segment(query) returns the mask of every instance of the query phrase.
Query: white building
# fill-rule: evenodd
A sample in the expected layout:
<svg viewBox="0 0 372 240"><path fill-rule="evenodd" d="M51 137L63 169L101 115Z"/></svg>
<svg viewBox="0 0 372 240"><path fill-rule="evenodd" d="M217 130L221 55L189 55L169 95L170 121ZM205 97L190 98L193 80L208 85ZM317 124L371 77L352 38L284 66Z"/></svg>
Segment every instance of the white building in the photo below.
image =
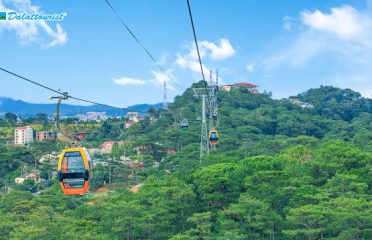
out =
<svg viewBox="0 0 372 240"><path fill-rule="evenodd" d="M137 119L139 116L139 112L127 112L126 117L130 120L128 121L133 121L137 120Z"/></svg>
<svg viewBox="0 0 372 240"><path fill-rule="evenodd" d="M295 98L290 98L289 101L293 104L297 105L304 109L307 108L314 108L314 106L310 103L305 102L301 102L299 99Z"/></svg>
<svg viewBox="0 0 372 240"><path fill-rule="evenodd" d="M21 184L27 179L31 179L35 181L36 182L37 182L37 178L35 173L27 173L25 174L24 174L16 178L15 181L16 184Z"/></svg>
<svg viewBox="0 0 372 240"><path fill-rule="evenodd" d="M106 112L88 112L85 114L77 114L76 116L79 120L80 121L103 121L108 119L109 117L110 116L106 115Z"/></svg>
<svg viewBox="0 0 372 240"><path fill-rule="evenodd" d="M14 138L14 144L22 145L33 142L34 140L34 132L32 128L28 126L24 126L26 127L19 127L15 129Z"/></svg>

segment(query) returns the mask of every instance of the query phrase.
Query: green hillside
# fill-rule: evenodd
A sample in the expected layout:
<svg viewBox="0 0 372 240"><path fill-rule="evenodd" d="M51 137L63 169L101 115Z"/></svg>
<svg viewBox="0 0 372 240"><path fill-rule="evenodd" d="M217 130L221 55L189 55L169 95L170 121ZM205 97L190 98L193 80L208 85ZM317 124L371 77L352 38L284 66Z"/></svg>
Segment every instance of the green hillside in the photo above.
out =
<svg viewBox="0 0 372 240"><path fill-rule="evenodd" d="M359 93L348 90L322 86L290 98L313 105L305 109L293 103L289 99L275 100L264 94L254 94L242 89L234 89L229 92L220 91L218 96L219 108L218 130L221 138L216 150L211 152L209 156L199 161L200 125L199 121L201 102L193 97L193 92L190 87L170 105L168 110L150 109L147 117L129 128L124 127L125 120L107 120L86 139L87 148L97 147L104 141L124 141L123 145L115 144L110 156L95 156L94 158L111 158L115 168L109 176L107 165L95 168L92 192L82 197L64 196L55 179L41 185L29 181L7 193L0 194L0 239L230 239L370 239L372 232L371 176L372 168L372 100L361 97ZM39 156L62 148L61 144L44 142L31 145L27 148L0 146L0 185L4 188L18 176L24 163L30 167ZM146 166L143 171L119 164L119 159L123 154ZM38 163L42 174L46 176L54 168L49 164ZM186 130L180 128L180 122L187 119L190 128ZM129 186L142 185L137 193L129 192ZM108 187L108 191L102 192L96 190L100 187ZM202 87L204 83L198 82L192 87ZM35 195L37 189L46 189ZM175 150L175 154L166 151Z"/></svg>

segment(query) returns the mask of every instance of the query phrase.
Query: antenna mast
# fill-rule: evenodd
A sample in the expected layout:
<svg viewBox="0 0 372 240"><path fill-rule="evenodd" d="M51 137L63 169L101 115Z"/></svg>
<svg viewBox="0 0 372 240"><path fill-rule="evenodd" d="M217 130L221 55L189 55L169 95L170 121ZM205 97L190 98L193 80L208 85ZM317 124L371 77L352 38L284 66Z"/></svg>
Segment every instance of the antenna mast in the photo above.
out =
<svg viewBox="0 0 372 240"><path fill-rule="evenodd" d="M167 110L168 106L167 107L167 102L166 87L167 89L166 85L166 81L164 79L164 88L163 92L164 90L163 95L163 109Z"/></svg>

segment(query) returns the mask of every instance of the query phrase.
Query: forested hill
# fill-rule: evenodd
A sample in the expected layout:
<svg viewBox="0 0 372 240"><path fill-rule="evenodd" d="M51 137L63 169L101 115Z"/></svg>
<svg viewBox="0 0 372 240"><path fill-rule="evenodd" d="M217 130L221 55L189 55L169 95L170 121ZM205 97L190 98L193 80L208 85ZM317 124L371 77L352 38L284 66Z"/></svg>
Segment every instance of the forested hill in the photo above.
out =
<svg viewBox="0 0 372 240"><path fill-rule="evenodd" d="M87 138L86 147L95 147L106 140L123 140L124 144L120 147L116 145L111 156L114 162L122 154L144 164L145 170L130 170L118 164L110 176L114 179L111 184L107 184L107 168L101 166L95 169L93 186L110 188L103 194L94 190L83 197L64 197L54 179L50 182L51 188L33 195L25 188L0 195L0 239L171 239L176 240L225 239L372 239L372 206L371 202L372 184L372 100L362 98L359 93L332 87L320 87L287 99L275 100L264 94L255 94L239 89L226 92L221 90L218 96L219 130L220 140L217 149L204 159L199 159L201 99L195 99L191 87L176 98L167 111L159 109L150 109L144 120L125 129L121 122L106 121ZM0 159L6 171L19 171L20 159L38 154L34 147L13 149L0 146ZM129 186L141 186L137 193L128 192ZM180 129L180 123L187 120L190 129ZM204 83L198 82L192 87L203 87Z"/></svg>
<svg viewBox="0 0 372 240"><path fill-rule="evenodd" d="M359 93L332 87L322 87L317 89L312 89L300 95L291 98L298 98L302 101L315 106L311 108L303 108L296 104L291 103L290 99L275 100L264 94L255 94L239 89L235 89L230 92L219 91L219 117L218 130L221 136L220 143L217 149L217 153L223 153L235 151L239 154L248 151L250 155L268 154L272 156L292 144L307 144L321 140L333 140L338 139L351 142L366 150L371 150L372 110L372 100L361 97ZM176 149L178 145L186 146L199 143L200 137L200 122L197 118L201 116L201 101L193 97L193 92L190 87L183 95L176 97L168 112L158 111L150 111L150 117L159 120L138 125L124 133L126 139L133 139L144 144L151 142L158 142L166 144L168 148ZM190 127L188 131L182 131L179 127L181 120L187 120ZM193 87L202 87L203 83L193 84Z"/></svg>

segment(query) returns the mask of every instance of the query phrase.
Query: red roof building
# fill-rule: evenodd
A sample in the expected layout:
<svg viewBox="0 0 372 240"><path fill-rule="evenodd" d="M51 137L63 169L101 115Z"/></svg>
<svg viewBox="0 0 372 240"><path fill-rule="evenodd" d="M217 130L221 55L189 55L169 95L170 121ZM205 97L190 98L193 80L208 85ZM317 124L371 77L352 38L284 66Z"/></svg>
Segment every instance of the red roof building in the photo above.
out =
<svg viewBox="0 0 372 240"><path fill-rule="evenodd" d="M138 186L132 186L130 189L131 192L136 193L138 192L139 188Z"/></svg>
<svg viewBox="0 0 372 240"><path fill-rule="evenodd" d="M105 141L107 142L103 142L101 145L101 148L104 149L110 150L111 151L113 146L115 142L113 141Z"/></svg>
<svg viewBox="0 0 372 240"><path fill-rule="evenodd" d="M105 192L109 189L106 187L100 187L96 189L96 191L101 192Z"/></svg>
<svg viewBox="0 0 372 240"><path fill-rule="evenodd" d="M242 83L236 83L231 85L231 86L236 87L240 87L253 88L257 88L258 86L254 84L241 82Z"/></svg>
<svg viewBox="0 0 372 240"><path fill-rule="evenodd" d="M103 142L101 145L101 148L104 149L110 150L111 151L113 147L113 146L115 143L115 141L105 141L107 142ZM119 146L125 143L122 141L120 141L118 142Z"/></svg>
<svg viewBox="0 0 372 240"><path fill-rule="evenodd" d="M81 141L84 141L85 137L84 134L77 134L76 137L77 138Z"/></svg>
<svg viewBox="0 0 372 240"><path fill-rule="evenodd" d="M175 154L176 152L176 150L170 149L167 150L167 155Z"/></svg>
<svg viewBox="0 0 372 240"><path fill-rule="evenodd" d="M226 91L229 91L234 88L240 88L247 89L247 91L254 93L258 93L258 89L256 88L259 86L251 83L239 82L241 83L236 83L228 85L222 85L221 88L222 89Z"/></svg>

